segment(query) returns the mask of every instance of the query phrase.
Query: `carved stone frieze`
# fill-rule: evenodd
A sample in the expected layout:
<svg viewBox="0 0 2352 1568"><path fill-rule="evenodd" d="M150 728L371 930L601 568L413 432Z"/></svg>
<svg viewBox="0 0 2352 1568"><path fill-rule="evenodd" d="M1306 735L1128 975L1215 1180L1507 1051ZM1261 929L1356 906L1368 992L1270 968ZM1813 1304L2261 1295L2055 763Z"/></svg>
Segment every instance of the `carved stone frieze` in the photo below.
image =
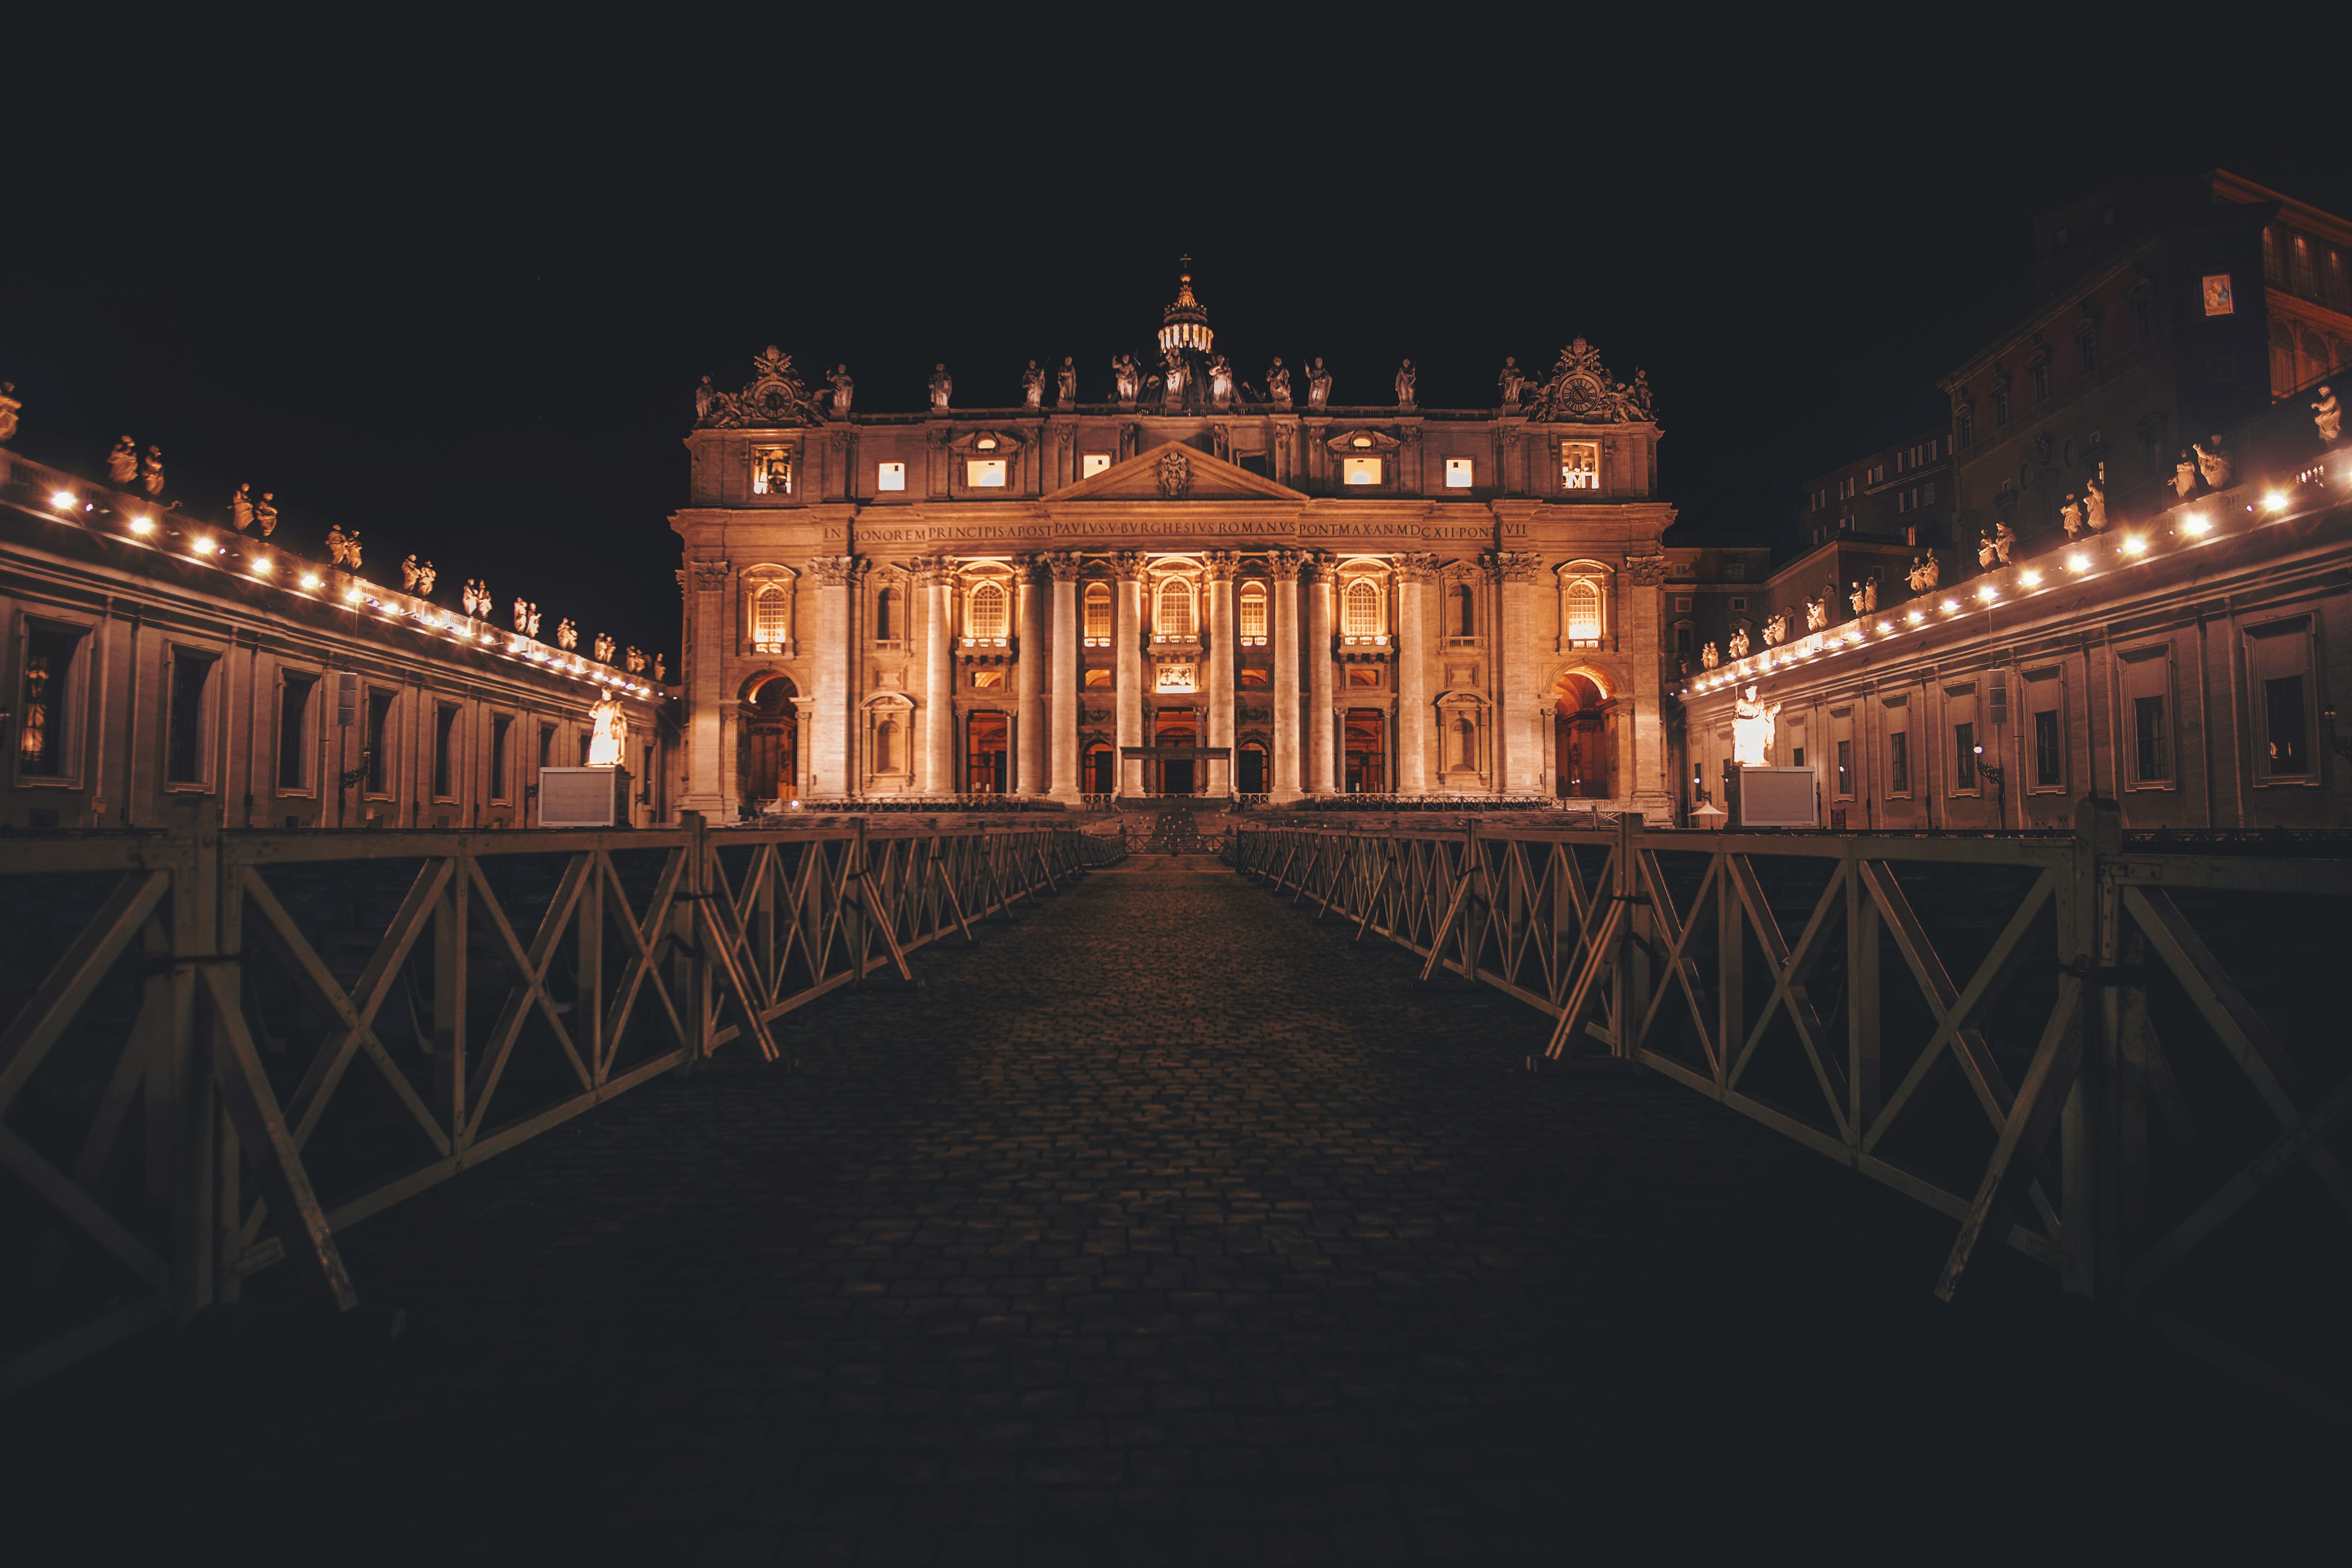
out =
<svg viewBox="0 0 2352 1568"><path fill-rule="evenodd" d="M1192 482L1191 464L1182 448L1171 446L1163 452L1156 465L1158 485L1161 497L1171 499L1182 499L1189 494Z"/></svg>

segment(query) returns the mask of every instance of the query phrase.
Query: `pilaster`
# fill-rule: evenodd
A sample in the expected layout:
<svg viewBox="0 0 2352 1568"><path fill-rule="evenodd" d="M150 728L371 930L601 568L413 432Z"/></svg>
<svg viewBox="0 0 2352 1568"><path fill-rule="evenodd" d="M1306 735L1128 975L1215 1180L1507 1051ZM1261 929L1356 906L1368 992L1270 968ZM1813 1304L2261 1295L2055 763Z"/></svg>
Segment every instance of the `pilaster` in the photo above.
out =
<svg viewBox="0 0 2352 1568"><path fill-rule="evenodd" d="M1031 556L1019 562L1020 571L1017 586L1019 649L1014 674L1018 708L1016 793L1030 795L1046 793L1048 786L1044 759L1045 718L1040 710L1042 666L1046 653L1043 628L1042 557Z"/></svg>
<svg viewBox="0 0 2352 1568"><path fill-rule="evenodd" d="M1427 596L1435 569L1435 556L1426 553L1412 553L1399 557L1399 619L1394 664L1397 672L1399 758L1395 789L1405 794L1421 794L1428 791L1429 706L1426 690L1428 647Z"/></svg>
<svg viewBox="0 0 2352 1568"><path fill-rule="evenodd" d="M1540 789L1542 769L1536 707L1541 676L1538 667L1534 618L1534 580L1540 558L1529 552L1489 551L1482 560L1497 582L1499 607L1497 661L1500 684L1497 705L1502 757L1498 759L1497 788L1507 793L1535 793Z"/></svg>
<svg viewBox="0 0 2352 1568"><path fill-rule="evenodd" d="M863 579L869 564L855 556L817 557L810 564L818 584L818 632L814 662L815 713L807 771L809 794L818 798L847 797L856 793L855 764L850 754L852 729L849 714L855 699L852 661L852 588Z"/></svg>
<svg viewBox="0 0 2352 1568"><path fill-rule="evenodd" d="M1231 753L1234 741L1234 684L1235 653L1233 588L1236 561L1233 551L1209 551L1204 555L1209 597L1209 635L1205 656L1207 670L1207 746L1228 752L1225 758L1210 759L1207 765L1207 794L1222 800L1234 790Z"/></svg>
<svg viewBox="0 0 2352 1568"><path fill-rule="evenodd" d="M1114 628L1117 665L1116 718L1119 792L1123 797L1139 796L1142 792L1143 762L1127 755L1128 749L1142 745L1143 665L1142 652L1143 623L1141 601L1145 559L1140 552L1121 552L1114 559L1118 582Z"/></svg>
<svg viewBox="0 0 2352 1568"><path fill-rule="evenodd" d="M1334 793L1335 730L1332 601L1332 557L1318 551L1309 556L1311 576L1305 580L1308 601L1308 644L1309 725L1307 737L1306 786L1308 794L1325 796Z"/></svg>
<svg viewBox="0 0 2352 1568"><path fill-rule="evenodd" d="M1082 674L1076 586L1080 570L1080 559L1075 553L1057 553L1046 558L1051 570L1053 600L1051 768L1054 798L1075 805L1080 794L1078 731Z"/></svg>
<svg viewBox="0 0 2352 1568"><path fill-rule="evenodd" d="M681 799L681 808L725 816L740 783L729 778L726 720L730 694L725 688L727 606L731 580L730 563L722 559L694 559L688 564L683 585L687 600L687 653L692 675L685 680L688 696L688 761L690 787Z"/></svg>
<svg viewBox="0 0 2352 1568"><path fill-rule="evenodd" d="M952 563L945 558L919 558L909 563L923 597L923 768L919 789L929 795L955 793L952 640Z"/></svg>
<svg viewBox="0 0 2352 1568"><path fill-rule="evenodd" d="M1300 794L1299 644L1298 576L1303 559L1297 551L1275 551L1268 563L1274 581L1274 714L1272 797L1279 803L1297 800Z"/></svg>

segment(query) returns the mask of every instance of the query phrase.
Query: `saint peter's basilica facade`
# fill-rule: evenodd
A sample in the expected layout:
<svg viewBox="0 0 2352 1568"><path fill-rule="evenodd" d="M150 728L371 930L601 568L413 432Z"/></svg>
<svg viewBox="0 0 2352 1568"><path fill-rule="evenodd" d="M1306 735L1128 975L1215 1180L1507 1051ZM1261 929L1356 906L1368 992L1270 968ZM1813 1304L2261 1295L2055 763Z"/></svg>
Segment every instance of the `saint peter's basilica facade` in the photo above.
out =
<svg viewBox="0 0 2352 1568"><path fill-rule="evenodd" d="M1087 397L1076 367L1027 368L1012 406L961 407L941 366L923 413L866 413L838 368L813 392L788 355L770 348L740 393L702 387L690 436L691 502L671 519L683 542L685 730L676 799L725 819L782 803L1013 793L1070 802L1108 796L1591 798L1664 813L1670 792L1658 622L1670 507L1656 497L1656 424L1645 379L1617 382L1580 339L1543 375L1506 367L1490 408L1421 408L1410 362L1386 377L1378 406L1333 401L1335 371L1274 361L1259 384L1244 383L1218 347L1188 276L1166 310L1149 364L1121 354Z"/></svg>

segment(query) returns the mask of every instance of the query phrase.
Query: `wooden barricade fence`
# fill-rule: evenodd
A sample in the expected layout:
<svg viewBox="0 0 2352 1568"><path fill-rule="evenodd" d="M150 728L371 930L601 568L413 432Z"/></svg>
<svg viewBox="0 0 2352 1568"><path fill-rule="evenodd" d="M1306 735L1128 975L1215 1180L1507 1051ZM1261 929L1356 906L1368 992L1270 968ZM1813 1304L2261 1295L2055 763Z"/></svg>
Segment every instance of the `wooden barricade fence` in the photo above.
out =
<svg viewBox="0 0 2352 1568"><path fill-rule="evenodd" d="M690 812L680 828L633 831L225 832L190 815L172 831L34 834L0 844L14 976L0 968L0 1395L16 1389L143 1328L236 1299L245 1275L288 1258L341 1307L358 1301L334 1238L343 1228L626 1091L737 1041L772 1061L787 1052L779 1020L807 1001L887 967L907 977L913 950L1066 884L1118 851L1034 820L837 819L824 827L712 829Z"/></svg>
<svg viewBox="0 0 2352 1568"><path fill-rule="evenodd" d="M2066 1291L2118 1306L2173 1343L2338 1419L2352 1408L2352 1340L2341 1328L2352 1293L2352 1178L2332 1142L2352 1113L2352 1048L2336 997L2335 934L2352 927L2352 860L2126 851L2112 802L2085 802L2071 836L1961 838L1648 830L1637 815L1599 831L1398 824L1355 830L1296 815L1238 827L1227 856L1237 870L1321 919L1336 914L1421 956L1424 980L1443 968L1504 991L1553 1016L1548 1060L1591 1049L1671 1077L1948 1217L1958 1230L1934 1291L1949 1300L1988 1237L2055 1270Z"/></svg>

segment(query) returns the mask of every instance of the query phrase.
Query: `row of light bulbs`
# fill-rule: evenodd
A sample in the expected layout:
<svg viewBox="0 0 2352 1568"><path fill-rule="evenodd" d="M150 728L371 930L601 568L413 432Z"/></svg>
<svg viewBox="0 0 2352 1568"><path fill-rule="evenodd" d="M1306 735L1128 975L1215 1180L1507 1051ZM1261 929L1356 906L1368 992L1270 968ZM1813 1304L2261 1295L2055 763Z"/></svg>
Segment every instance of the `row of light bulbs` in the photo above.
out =
<svg viewBox="0 0 2352 1568"><path fill-rule="evenodd" d="M386 622L410 621L421 629L436 632L561 672L579 675L619 691L649 698L656 695L650 685L521 635L499 632L488 622L476 622L441 611L410 612L404 607L378 599L355 583L342 590L344 602L373 609ZM278 559L268 549L248 549L242 553L247 575L259 581L277 581ZM208 531L190 535L186 545L191 556L220 564L228 548ZM68 489L59 488L49 497L52 507L62 513L91 513L97 508ZM160 524L152 514L125 514L127 530L143 540L156 534ZM302 570L293 591L315 596L326 584L316 570Z"/></svg>
<svg viewBox="0 0 2352 1568"><path fill-rule="evenodd" d="M1704 694L1787 665L1807 663L1846 647L1864 645L1870 634L1860 619L1824 634L1821 645L1804 653L1783 652L1777 661L1769 648L1751 659L1712 672L1685 685L1685 695ZM1930 612L1916 603L1897 619L1880 619L1875 625L1875 634L1884 638L1929 622ZM2194 542L2209 538L2216 526L2210 514L2200 509L2182 517L2174 531ZM2076 579L2095 572L2097 564L2086 549L2070 546L2063 561L2063 572ZM2117 552L2131 560L2145 557L2152 546L2147 533L2126 531L2117 539ZM2017 586L2029 592L2043 588L2050 580L2042 569L2028 566L2018 574ZM2260 507L2275 520L2291 504L2287 493L2273 489L2263 497ZM1992 583L1985 582L1971 596L1978 606L1988 609L2000 602L2003 595ZM1960 595L1947 595L1933 608L1944 617L1958 615L1969 607Z"/></svg>

